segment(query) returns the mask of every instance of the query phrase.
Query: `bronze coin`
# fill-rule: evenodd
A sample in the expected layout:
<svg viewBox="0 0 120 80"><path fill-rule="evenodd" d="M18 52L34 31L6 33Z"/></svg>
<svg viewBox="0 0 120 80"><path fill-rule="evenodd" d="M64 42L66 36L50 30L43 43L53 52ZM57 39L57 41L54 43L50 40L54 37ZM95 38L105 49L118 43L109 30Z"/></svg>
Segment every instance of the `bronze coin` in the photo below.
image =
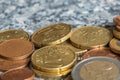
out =
<svg viewBox="0 0 120 80"><path fill-rule="evenodd" d="M116 16L113 18L113 22L118 26L120 26L120 16Z"/></svg>
<svg viewBox="0 0 120 80"><path fill-rule="evenodd" d="M27 58L22 60L8 60L1 58L0 59L0 71L4 71L3 72L11 69L18 68L22 68L26 67L30 60L31 59Z"/></svg>
<svg viewBox="0 0 120 80"><path fill-rule="evenodd" d="M4 58L9 60L13 60L24 59L31 55L34 50L34 44L27 40L19 39L12 39L7 41L6 41L0 44L0 56Z"/></svg>
<svg viewBox="0 0 120 80"><path fill-rule="evenodd" d="M2 74L1 77L2 80L34 80L34 73L30 70L26 68L20 68L22 69L18 69L10 70Z"/></svg>
<svg viewBox="0 0 120 80"><path fill-rule="evenodd" d="M82 56L82 59L86 59L90 57L101 56L105 56L114 58L119 59L120 58L117 54L111 53L113 52L109 49L111 48L99 47L101 48L96 48L89 51Z"/></svg>

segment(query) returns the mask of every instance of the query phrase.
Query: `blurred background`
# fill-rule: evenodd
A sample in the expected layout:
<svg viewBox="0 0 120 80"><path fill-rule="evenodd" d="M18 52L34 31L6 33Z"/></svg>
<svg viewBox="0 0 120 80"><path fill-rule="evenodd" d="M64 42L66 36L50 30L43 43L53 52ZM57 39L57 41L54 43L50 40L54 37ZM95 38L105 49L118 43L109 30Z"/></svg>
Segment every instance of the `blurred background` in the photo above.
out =
<svg viewBox="0 0 120 80"><path fill-rule="evenodd" d="M87 25L101 25L99 26L113 25L113 17L120 14L120 0L0 0L0 30L9 29L23 29L31 34L36 30L41 27L54 23L64 22L65 23L71 24L73 28L74 28Z"/></svg>

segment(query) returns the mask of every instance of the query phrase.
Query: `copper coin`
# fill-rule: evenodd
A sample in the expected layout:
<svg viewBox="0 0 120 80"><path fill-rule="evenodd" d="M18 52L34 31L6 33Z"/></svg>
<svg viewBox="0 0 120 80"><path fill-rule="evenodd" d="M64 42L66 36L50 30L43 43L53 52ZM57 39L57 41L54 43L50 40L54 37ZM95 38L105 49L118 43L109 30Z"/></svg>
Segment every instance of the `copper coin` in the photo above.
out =
<svg viewBox="0 0 120 80"><path fill-rule="evenodd" d="M2 74L1 77L2 80L34 80L34 73L30 70L26 68L22 68L20 69L16 69L8 71Z"/></svg>
<svg viewBox="0 0 120 80"><path fill-rule="evenodd" d="M118 26L120 26L120 16L116 16L113 18L113 22Z"/></svg>
<svg viewBox="0 0 120 80"><path fill-rule="evenodd" d="M30 60L31 59L27 58L22 60L8 60L1 58L0 59L0 71L4 71L3 72L11 69L18 68L22 68L26 67Z"/></svg>
<svg viewBox="0 0 120 80"><path fill-rule="evenodd" d="M34 50L34 44L27 40L19 39L12 39L7 41L6 41L0 44L0 56L4 58L9 60L13 60L24 59L31 55Z"/></svg>
<svg viewBox="0 0 120 80"><path fill-rule="evenodd" d="M86 59L90 57L101 56L105 56L119 59L120 57L118 55L111 52L110 48L100 47L102 48L96 48L89 51L82 56L82 59Z"/></svg>

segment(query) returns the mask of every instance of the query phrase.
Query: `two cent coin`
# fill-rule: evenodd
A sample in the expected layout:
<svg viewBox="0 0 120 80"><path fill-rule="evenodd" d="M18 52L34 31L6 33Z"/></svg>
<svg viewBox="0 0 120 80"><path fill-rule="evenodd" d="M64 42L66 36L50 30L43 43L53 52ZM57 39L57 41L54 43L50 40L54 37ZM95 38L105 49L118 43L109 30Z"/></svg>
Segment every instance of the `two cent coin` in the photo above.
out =
<svg viewBox="0 0 120 80"><path fill-rule="evenodd" d="M1 75L1 80L34 80L34 73L30 70L26 68L22 68L20 69L14 69L6 72Z"/></svg>

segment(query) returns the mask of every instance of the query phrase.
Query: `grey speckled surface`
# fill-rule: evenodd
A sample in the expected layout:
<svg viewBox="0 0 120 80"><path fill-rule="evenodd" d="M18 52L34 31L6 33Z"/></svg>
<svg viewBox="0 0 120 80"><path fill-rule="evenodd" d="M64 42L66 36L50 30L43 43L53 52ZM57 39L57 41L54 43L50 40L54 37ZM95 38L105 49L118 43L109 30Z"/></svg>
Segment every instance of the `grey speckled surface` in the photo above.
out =
<svg viewBox="0 0 120 80"><path fill-rule="evenodd" d="M104 26L110 24L108 23L112 23L112 19L115 15L119 15L120 13L120 0L0 0L0 30L9 29L23 29L30 33L43 26L45 26L49 24L60 22L64 22L70 24L74 27L82 26L87 25L99 25Z"/></svg>
<svg viewBox="0 0 120 80"><path fill-rule="evenodd" d="M11 29L23 29L31 34L40 27L45 26L49 24L63 22L70 24L75 28L76 27L87 25L99 25L103 26L111 24L111 25L113 24L112 19L115 15L119 15L120 13L120 0L0 0L0 30Z"/></svg>

